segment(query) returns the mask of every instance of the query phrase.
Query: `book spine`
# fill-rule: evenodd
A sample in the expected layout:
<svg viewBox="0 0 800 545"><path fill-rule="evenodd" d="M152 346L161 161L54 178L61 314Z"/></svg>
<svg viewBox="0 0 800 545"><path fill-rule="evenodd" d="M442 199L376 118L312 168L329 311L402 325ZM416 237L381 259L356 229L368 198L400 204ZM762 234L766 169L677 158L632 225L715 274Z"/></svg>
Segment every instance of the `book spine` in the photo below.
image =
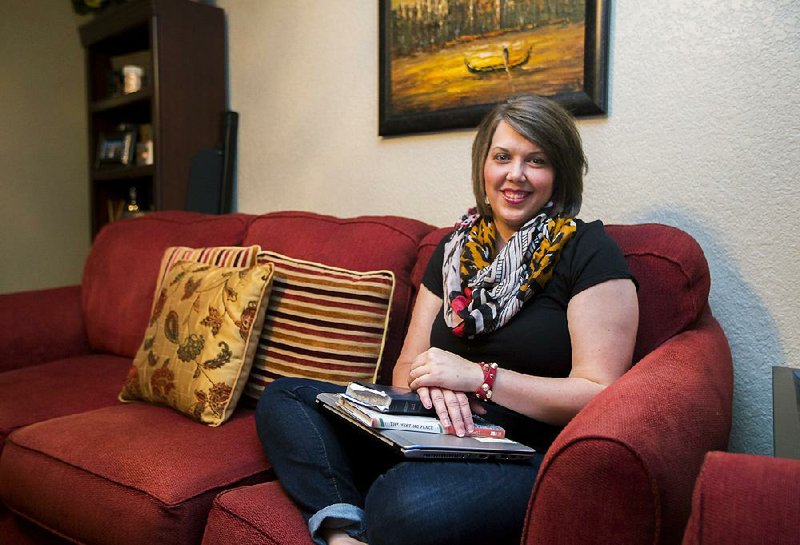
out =
<svg viewBox="0 0 800 545"><path fill-rule="evenodd" d="M375 427L383 429L399 429L411 431L416 431L430 433L446 433L445 429L437 420L433 419L422 421L415 419L406 419L384 415L376 418L377 421Z"/></svg>
<svg viewBox="0 0 800 545"><path fill-rule="evenodd" d="M491 426L475 425L474 431L468 435L475 437L485 437L501 439L501 438L505 438L505 430L500 427Z"/></svg>
<svg viewBox="0 0 800 545"><path fill-rule="evenodd" d="M426 415L424 416L429 416L433 414L433 410L425 408L421 401L413 401L403 400L395 401L393 400L390 405L388 411L391 414Z"/></svg>
<svg viewBox="0 0 800 545"><path fill-rule="evenodd" d="M496 425L475 424L473 432L466 435L473 437L483 437L500 439L505 437L505 429ZM452 435L456 435L454 427L451 426L444 428L444 433Z"/></svg>
<svg viewBox="0 0 800 545"><path fill-rule="evenodd" d="M456 435L455 428L452 426L444 427L436 418L425 418L424 421L418 417L404 418L401 416L383 415L372 419L373 427L377 427L383 429L403 429L413 431L423 431L429 433L436 433ZM493 425L481 424L475 424L473 432L467 435L475 437L505 438L505 430L501 427Z"/></svg>

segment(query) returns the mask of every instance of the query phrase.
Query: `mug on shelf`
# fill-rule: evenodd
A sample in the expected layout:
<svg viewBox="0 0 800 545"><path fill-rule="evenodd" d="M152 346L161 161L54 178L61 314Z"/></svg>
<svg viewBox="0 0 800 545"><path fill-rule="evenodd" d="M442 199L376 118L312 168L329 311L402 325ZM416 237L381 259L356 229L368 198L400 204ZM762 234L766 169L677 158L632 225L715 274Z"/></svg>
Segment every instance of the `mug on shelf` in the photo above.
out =
<svg viewBox="0 0 800 545"><path fill-rule="evenodd" d="M127 65L123 67L123 90L125 94L135 93L141 90L144 75L144 71L142 67L134 65Z"/></svg>

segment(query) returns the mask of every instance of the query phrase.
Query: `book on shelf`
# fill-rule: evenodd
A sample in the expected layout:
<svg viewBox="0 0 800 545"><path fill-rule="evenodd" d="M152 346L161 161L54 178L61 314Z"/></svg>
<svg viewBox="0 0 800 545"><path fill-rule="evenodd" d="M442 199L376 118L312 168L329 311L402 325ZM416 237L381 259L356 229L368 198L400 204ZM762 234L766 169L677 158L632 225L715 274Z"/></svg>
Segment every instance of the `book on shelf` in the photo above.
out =
<svg viewBox="0 0 800 545"><path fill-rule="evenodd" d="M447 427L443 426L437 417L408 414L391 414L378 411L353 401L345 395L339 395L337 406L350 417L371 428L378 429L391 429L455 435L455 430L452 425ZM500 439L505 437L505 429L489 422L477 415L473 415L474 431L466 435L474 437L488 437Z"/></svg>
<svg viewBox="0 0 800 545"><path fill-rule="evenodd" d="M410 389L364 382L352 382L348 385L344 395L356 402L378 411L391 414L402 414L435 415L435 410L424 407L417 393Z"/></svg>

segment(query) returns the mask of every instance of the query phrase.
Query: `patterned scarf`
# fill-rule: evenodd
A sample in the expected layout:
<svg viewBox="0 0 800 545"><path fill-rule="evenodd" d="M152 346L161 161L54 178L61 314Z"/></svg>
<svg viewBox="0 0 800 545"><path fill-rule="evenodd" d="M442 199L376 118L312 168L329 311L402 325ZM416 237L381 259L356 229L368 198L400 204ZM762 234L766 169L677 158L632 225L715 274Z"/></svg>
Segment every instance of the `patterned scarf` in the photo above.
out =
<svg viewBox="0 0 800 545"><path fill-rule="evenodd" d="M471 209L462 217L450 239L445 243L443 269L443 284L445 297L444 320L456 336L471 338L479 334L492 332L506 324L520 309L526 301L541 291L551 278L562 249L577 229L573 218L560 216L549 217L548 211L552 209L552 203L548 203L539 214L523 225L511 238L503 249L495 255L496 225L490 220L479 216L476 209Z"/></svg>

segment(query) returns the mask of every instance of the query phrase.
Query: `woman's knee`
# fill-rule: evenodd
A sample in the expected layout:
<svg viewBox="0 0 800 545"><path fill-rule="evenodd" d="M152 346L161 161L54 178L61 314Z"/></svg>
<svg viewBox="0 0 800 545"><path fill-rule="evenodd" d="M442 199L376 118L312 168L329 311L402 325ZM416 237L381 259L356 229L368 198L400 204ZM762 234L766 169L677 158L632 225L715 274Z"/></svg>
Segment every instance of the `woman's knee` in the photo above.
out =
<svg viewBox="0 0 800 545"><path fill-rule="evenodd" d="M265 415L275 410L275 408L285 401L294 397L294 392L298 386L302 384L303 379L291 378L278 378L266 386L258 402L256 410L259 416Z"/></svg>
<svg viewBox="0 0 800 545"><path fill-rule="evenodd" d="M260 417L277 412L282 412L288 409L292 411L292 406L298 403L314 406L317 393L337 388L335 384L304 378L282 377L275 380L265 387L257 406L257 413Z"/></svg>
<svg viewBox="0 0 800 545"><path fill-rule="evenodd" d="M290 426L301 404L307 404L298 393L303 389L306 380L297 378L279 378L266 386L258 402L256 409L256 426L259 436L263 441L266 437L282 433L283 426Z"/></svg>
<svg viewBox="0 0 800 545"><path fill-rule="evenodd" d="M438 543L443 529L438 527L446 523L437 515L443 503L440 492L433 488L419 485L414 478L407 478L406 471L401 463L374 481L366 497L365 508L369 545L419 544Z"/></svg>
<svg viewBox="0 0 800 545"><path fill-rule="evenodd" d="M256 417L259 428L269 423L293 422L298 410L313 409L316 404L316 398L319 393L326 392L337 392L344 391L344 388L332 383L304 378L283 377L275 380L265 387L256 407Z"/></svg>
<svg viewBox="0 0 800 545"><path fill-rule="evenodd" d="M391 545L405 543L440 545L446 543L514 543L519 541L530 492L536 475L536 468L531 465L463 464L456 462L405 462L397 465L376 480L369 490L365 505L369 545Z"/></svg>

